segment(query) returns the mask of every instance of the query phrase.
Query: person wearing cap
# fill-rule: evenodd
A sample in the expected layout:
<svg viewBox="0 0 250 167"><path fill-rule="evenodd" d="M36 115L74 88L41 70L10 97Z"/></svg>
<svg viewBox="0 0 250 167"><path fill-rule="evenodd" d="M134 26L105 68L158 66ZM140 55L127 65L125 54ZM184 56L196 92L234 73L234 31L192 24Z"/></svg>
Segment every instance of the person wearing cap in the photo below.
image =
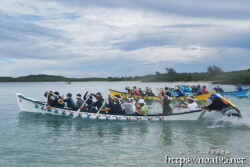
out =
<svg viewBox="0 0 250 167"><path fill-rule="evenodd" d="M97 111L100 109L103 103L104 99L103 100L102 96L100 92L95 93L97 94L90 93L90 96L94 96L96 99L96 101L94 103L87 107L88 109L92 110L93 108L97 108Z"/></svg>
<svg viewBox="0 0 250 167"><path fill-rule="evenodd" d="M149 114L149 109L147 105L145 103L144 99L140 99L138 102L138 104L135 103L136 111L138 111L140 114L147 115Z"/></svg>
<svg viewBox="0 0 250 167"><path fill-rule="evenodd" d="M199 108L196 102L195 103L195 99L193 95L189 95L187 98L188 100L188 104L184 102L181 100L181 103L184 105L176 104L176 107L187 108L190 110L188 111L194 111L199 109Z"/></svg>
<svg viewBox="0 0 250 167"><path fill-rule="evenodd" d="M241 84L239 82L237 89L236 87L237 91L242 91L243 89Z"/></svg>
<svg viewBox="0 0 250 167"><path fill-rule="evenodd" d="M64 101L66 104L68 108L73 109L75 108L75 103L73 99L72 98L72 94L70 93L68 93L67 96L66 100L65 98ZM63 96L62 97L63 99Z"/></svg>
<svg viewBox="0 0 250 167"><path fill-rule="evenodd" d="M134 103L134 98L132 96L128 96L127 99L127 101L123 103L123 104L125 108L125 114L128 115L134 115L136 110Z"/></svg>
<svg viewBox="0 0 250 167"><path fill-rule="evenodd" d="M172 100L170 99L172 99L170 95L169 97L167 94L162 95L163 90L161 88L159 95L158 94L159 99L162 99L160 100L155 100L158 102L163 105L163 115L168 115L172 114L172 110L173 110L171 106L170 105ZM171 96L171 93L170 94Z"/></svg>
<svg viewBox="0 0 250 167"><path fill-rule="evenodd" d="M87 96L88 95L88 91L85 92L85 94L83 98L84 101L86 101L86 103L89 106L93 104L93 96L92 95L89 95L89 98ZM88 101L87 98L88 98ZM86 100L87 100L87 101Z"/></svg>
<svg viewBox="0 0 250 167"><path fill-rule="evenodd" d="M60 95L59 96L59 92L53 92L55 93L47 92L48 94L52 95L54 100L53 99L52 103L45 108L44 107L44 111L52 107L59 108L63 108L64 106L64 102Z"/></svg>
<svg viewBox="0 0 250 167"><path fill-rule="evenodd" d="M239 118L241 118L242 117L240 112L238 108L228 100L224 98L220 95L216 93L214 94L210 94L212 95L208 98L213 102L209 105L205 105L200 108L205 109L210 111L215 110L216 110L229 117L231 116L235 116Z"/></svg>
<svg viewBox="0 0 250 167"><path fill-rule="evenodd" d="M77 94L76 97L76 101L75 110L81 109L82 112L83 108L84 107L86 106L82 106L84 102L82 99L82 98L81 94Z"/></svg>
<svg viewBox="0 0 250 167"><path fill-rule="evenodd" d="M113 99L109 94L109 99L110 103L108 104L106 104L106 108L100 108L99 110L102 112L106 111L107 112L108 110L108 114L115 115L123 115L125 114L124 109L123 111L121 104L122 106L121 97L119 95L115 95Z"/></svg>
<svg viewBox="0 0 250 167"><path fill-rule="evenodd" d="M53 103L52 101L51 107L61 108L65 107L63 106L65 105L63 100L59 94L59 92L54 92L53 96L54 98Z"/></svg>

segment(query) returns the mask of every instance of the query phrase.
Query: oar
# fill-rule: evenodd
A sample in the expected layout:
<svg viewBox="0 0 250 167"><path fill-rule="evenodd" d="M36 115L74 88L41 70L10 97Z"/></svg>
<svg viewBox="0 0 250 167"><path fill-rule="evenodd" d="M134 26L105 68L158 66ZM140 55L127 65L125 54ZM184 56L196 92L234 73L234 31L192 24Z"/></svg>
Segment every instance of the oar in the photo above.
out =
<svg viewBox="0 0 250 167"><path fill-rule="evenodd" d="M82 107L86 104L87 100L91 97L89 95L87 98L81 106L80 108L79 106L79 108L75 113L73 117L73 119L78 115L81 109L81 107Z"/></svg>
<svg viewBox="0 0 250 167"><path fill-rule="evenodd" d="M204 110L199 117L199 119L205 114L207 110Z"/></svg>
<svg viewBox="0 0 250 167"><path fill-rule="evenodd" d="M49 96L47 92L47 97L46 100L47 98L45 105L45 109L48 103L48 98ZM44 115L45 114L45 110L43 110L42 114Z"/></svg>
<svg viewBox="0 0 250 167"><path fill-rule="evenodd" d="M153 109L155 105L157 100L158 100L159 93L158 88L156 88L157 94L156 100L155 100L153 105L152 107Z"/></svg>
<svg viewBox="0 0 250 167"><path fill-rule="evenodd" d="M100 112L100 110L105 104L107 99L105 99L103 104L102 105L99 109L97 113L96 114L97 116Z"/></svg>

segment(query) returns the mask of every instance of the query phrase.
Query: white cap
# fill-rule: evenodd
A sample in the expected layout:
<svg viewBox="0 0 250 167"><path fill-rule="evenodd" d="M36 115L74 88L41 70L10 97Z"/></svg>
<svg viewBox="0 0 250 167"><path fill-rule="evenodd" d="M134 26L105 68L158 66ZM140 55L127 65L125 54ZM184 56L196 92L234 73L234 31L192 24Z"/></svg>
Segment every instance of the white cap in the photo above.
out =
<svg viewBox="0 0 250 167"><path fill-rule="evenodd" d="M195 101L195 100L194 96L190 95L186 98L194 101Z"/></svg>
<svg viewBox="0 0 250 167"><path fill-rule="evenodd" d="M140 99L138 102L138 103L142 103L145 104L145 103L144 99Z"/></svg>

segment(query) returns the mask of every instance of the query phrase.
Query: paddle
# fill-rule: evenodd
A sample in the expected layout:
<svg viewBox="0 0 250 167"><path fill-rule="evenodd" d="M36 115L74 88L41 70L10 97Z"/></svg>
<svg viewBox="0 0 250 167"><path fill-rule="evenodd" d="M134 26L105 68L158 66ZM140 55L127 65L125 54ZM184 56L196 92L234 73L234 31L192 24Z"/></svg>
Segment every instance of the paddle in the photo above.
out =
<svg viewBox="0 0 250 167"><path fill-rule="evenodd" d="M96 114L97 116L100 112L100 109L105 105L107 98L104 100L104 102L100 108L99 109L97 113Z"/></svg>
<svg viewBox="0 0 250 167"><path fill-rule="evenodd" d="M159 94L159 90L160 89L156 88L157 94L156 100L155 100L153 105L152 107L153 109L158 99Z"/></svg>
<svg viewBox="0 0 250 167"><path fill-rule="evenodd" d="M204 110L199 117L199 119L205 114L207 110Z"/></svg>
<svg viewBox="0 0 250 167"><path fill-rule="evenodd" d="M46 100L47 98L45 105L45 109L48 103L48 100L49 94L47 92L47 95ZM42 114L44 115L45 114L45 110L43 110Z"/></svg>
<svg viewBox="0 0 250 167"><path fill-rule="evenodd" d="M86 100L84 102L75 113L73 117L73 119L78 115L81 109L81 107L82 107L86 104L87 100L91 97L89 95Z"/></svg>

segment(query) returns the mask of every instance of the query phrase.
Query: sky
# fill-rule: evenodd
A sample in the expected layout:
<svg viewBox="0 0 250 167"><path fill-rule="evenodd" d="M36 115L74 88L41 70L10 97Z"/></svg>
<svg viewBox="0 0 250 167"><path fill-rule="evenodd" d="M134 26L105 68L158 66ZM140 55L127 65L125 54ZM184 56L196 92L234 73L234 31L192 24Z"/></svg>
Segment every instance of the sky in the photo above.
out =
<svg viewBox="0 0 250 167"><path fill-rule="evenodd" d="M162 73L166 72L165 68L173 68L178 72L206 72L208 66L213 65L221 67L223 71L229 71L250 69L250 0L244 0L119 0L10 0L1 0L0 11L0 76L10 76L15 77L33 74L40 74L57 75L80 78L89 77L102 77L139 76L153 74L157 71Z"/></svg>

